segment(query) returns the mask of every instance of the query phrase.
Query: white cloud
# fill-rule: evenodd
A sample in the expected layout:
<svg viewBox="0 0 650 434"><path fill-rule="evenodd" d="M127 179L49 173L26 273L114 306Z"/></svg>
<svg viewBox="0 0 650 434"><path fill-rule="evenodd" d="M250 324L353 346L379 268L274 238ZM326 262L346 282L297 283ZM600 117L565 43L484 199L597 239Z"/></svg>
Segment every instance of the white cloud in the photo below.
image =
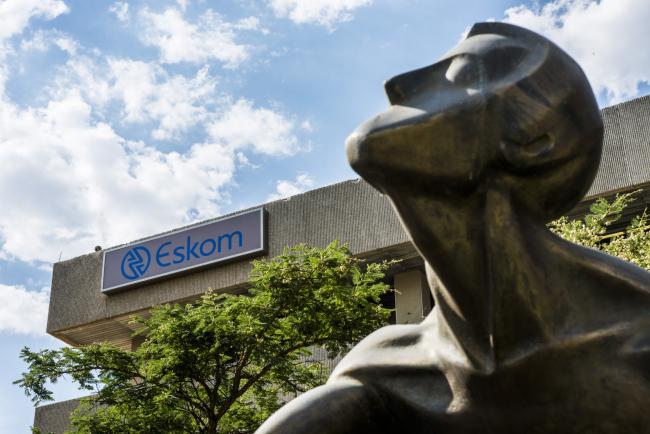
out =
<svg viewBox="0 0 650 434"><path fill-rule="evenodd" d="M35 31L31 38L23 41L23 49L47 49L54 45L69 52L68 60L54 71L48 86L41 91L38 105L18 105L5 93L2 86L10 71L0 65L0 205L0 258L47 264L58 260L61 251L64 259L92 251L95 245L110 246L218 215L228 196L227 189L239 168L256 167L247 160L251 153L278 156L290 155L300 150L297 134L301 133L300 120L274 109L258 106L246 99L235 100L217 92L217 80L205 66L192 74L170 73L161 64L107 56L81 46L60 31ZM182 134L191 132L194 144L167 144L165 152L148 143L121 136L111 122L141 126L156 139L179 139ZM241 29L261 29L257 19L246 19L228 25L232 33ZM197 29L190 37L206 36Z"/></svg>
<svg viewBox="0 0 650 434"><path fill-rule="evenodd" d="M238 152L236 153L237 163L238 163L240 167L245 167L253 169L257 169L262 166L251 163L246 155L242 152Z"/></svg>
<svg viewBox="0 0 650 434"><path fill-rule="evenodd" d="M0 3L0 96L4 91L4 86L8 76L6 59L14 50L8 40L13 36L22 33L29 23L31 17L39 17L47 20L51 20L64 13L68 12L68 8L64 2L59 0L2 0Z"/></svg>
<svg viewBox="0 0 650 434"><path fill-rule="evenodd" d="M61 67L53 80L53 84L45 89L48 97L53 100L61 99L73 89L78 90L88 102L97 108L101 108L116 96L113 92L110 74L110 69L102 63L101 59L79 55L69 59L62 68Z"/></svg>
<svg viewBox="0 0 650 434"><path fill-rule="evenodd" d="M546 36L564 49L578 61L585 71L596 93L604 92L611 103L637 96L640 83L650 83L650 51L647 47L648 37L648 24L650 20L650 3L646 0L554 0L541 7L517 6L506 10L504 21L523 26Z"/></svg>
<svg viewBox="0 0 650 434"><path fill-rule="evenodd" d="M27 51L47 51L51 46L55 46L64 51L70 55L75 55L79 48L79 43L73 38L63 32L56 30L42 30L38 29L29 39L23 39L20 44L20 49Z"/></svg>
<svg viewBox="0 0 650 434"><path fill-rule="evenodd" d="M309 120L305 120L300 124L300 128L304 131L308 132L312 132L314 130L313 126Z"/></svg>
<svg viewBox="0 0 650 434"><path fill-rule="evenodd" d="M68 12L68 8L64 2L59 0L3 0L0 5L0 40L9 38L14 35L21 33L28 24L31 17L40 17L49 20L53 19L62 14Z"/></svg>
<svg viewBox="0 0 650 434"><path fill-rule="evenodd" d="M0 258L48 262L57 261L62 251L64 259L91 251L95 245L111 246L175 227L218 215L237 168L249 165L245 152L269 155L289 155L299 150L296 122L283 114L242 99L232 103L227 99L218 99L213 110L203 104L212 97L214 82L204 67L192 78L166 75L154 65L128 60L109 59L103 64L93 65L93 59L75 56L62 71L68 78L56 79L45 106L21 108L12 103L5 95L0 95L0 203L4 205L0 214ZM154 135L174 134L199 122L198 131L205 128L207 136L185 150L164 152L146 143L122 138L109 123L110 111L101 111L112 101L119 101L123 108L120 119L130 122L146 122L154 118L158 123Z"/></svg>
<svg viewBox="0 0 650 434"><path fill-rule="evenodd" d="M156 89L158 72L156 66L149 63L138 61L119 59L109 59L108 62L107 80L109 88L109 94L111 98L120 99L123 103L124 107L123 112L123 120L127 122L133 122L142 121L147 117L146 108L147 104L154 96Z"/></svg>
<svg viewBox="0 0 650 434"><path fill-rule="evenodd" d="M208 113L206 106L210 101L217 81L208 74L208 67L203 67L193 78L189 79L179 75L174 76L157 86L155 96L151 98L146 106L146 110L150 117L158 121L159 127L152 132L152 136L157 139L168 139L175 136L177 132L183 132L204 120Z"/></svg>
<svg viewBox="0 0 650 434"><path fill-rule="evenodd" d="M54 38L53 43L61 50L66 52L70 55L75 55L78 49L79 49L79 45L76 40L70 37L66 36L62 34L59 34L58 37Z"/></svg>
<svg viewBox="0 0 650 434"><path fill-rule="evenodd" d="M289 197L302 193L314 186L314 182L308 175L304 173L297 176L294 181L286 180L278 180L276 186L276 192L268 196L267 200L271 201Z"/></svg>
<svg viewBox="0 0 650 434"><path fill-rule="evenodd" d="M0 284L0 332L6 332L18 334L25 334L39 336L44 336L45 334L49 300L49 288L44 288L39 291L30 291L20 286L11 286Z"/></svg>
<svg viewBox="0 0 650 434"><path fill-rule="evenodd" d="M109 12L113 13L119 21L124 23L128 22L130 18L129 13L129 4L124 1L117 1L109 7Z"/></svg>
<svg viewBox="0 0 650 434"><path fill-rule="evenodd" d="M253 16L249 16L241 19L236 22L231 26L236 29L241 30L258 31L264 34L268 34L270 32L262 26L258 18Z"/></svg>
<svg viewBox="0 0 650 434"><path fill-rule="evenodd" d="M277 17L287 17L294 22L298 24L302 24L306 23L317 24L330 28L337 23L351 20L353 11L360 7L370 5L373 0L269 0L269 4Z"/></svg>
<svg viewBox="0 0 650 434"><path fill-rule="evenodd" d="M189 4L189 0L176 0L176 2L182 11L185 12Z"/></svg>
<svg viewBox="0 0 650 434"><path fill-rule="evenodd" d="M15 257L25 261L55 261L62 250L66 258L91 251L94 245L113 245L186 223L215 216L219 211L218 204L222 197L221 190L232 178L235 169L234 156L220 145L207 143L194 144L186 153L163 152L139 142L128 142L117 135L108 124L92 121L90 106L76 92L72 92L63 99L51 102L44 108L21 110L7 103L0 104L0 203L7 204L0 215L0 248L6 257Z"/></svg>
<svg viewBox="0 0 650 434"><path fill-rule="evenodd" d="M203 121L207 114L206 105L214 95L216 80L210 76L207 67L200 69L193 78L187 78L181 75L170 76L163 70L155 65L137 61L118 59L109 60L112 97L121 99L124 104L123 119L127 122L139 122L148 119L158 122L158 127L152 131L152 136L157 139L169 139Z"/></svg>
<svg viewBox="0 0 650 434"><path fill-rule="evenodd" d="M50 45L50 41L45 38L45 32L41 31L37 31L28 39L23 39L20 44L21 50L28 51L46 51Z"/></svg>
<svg viewBox="0 0 650 434"><path fill-rule="evenodd" d="M234 68L247 59L250 54L250 46L236 42L237 31L244 30L258 30L259 23L255 17L242 20L234 24L227 22L217 13L209 9L201 15L196 23L191 23L185 20L181 11L175 8L167 8L161 13L156 13L144 8L140 14L143 24L142 42L147 45L157 47L160 51L160 60L164 63L177 63L181 62L202 63L211 60L216 60L224 63L226 67Z"/></svg>
<svg viewBox="0 0 650 434"><path fill-rule="evenodd" d="M157 64L127 59L108 58L105 62L90 57L78 57L69 61L63 69L53 92L66 92L71 88L78 88L85 98L94 104L96 109L100 109L111 101L118 101L121 105L121 121L126 124L154 121L158 126L151 131L152 137L159 140L176 138L182 133L204 121L208 113L208 108L215 100L216 79L210 75L207 67L201 68L194 77L188 78L180 74L170 75Z"/></svg>
<svg viewBox="0 0 650 434"><path fill-rule="evenodd" d="M209 135L214 142L220 143L233 149L251 148L256 153L271 155L292 155L300 149L298 140L294 134L296 127L295 122L282 114L266 108L255 108L251 102L245 99L239 99L222 113L220 117L211 123L207 128Z"/></svg>

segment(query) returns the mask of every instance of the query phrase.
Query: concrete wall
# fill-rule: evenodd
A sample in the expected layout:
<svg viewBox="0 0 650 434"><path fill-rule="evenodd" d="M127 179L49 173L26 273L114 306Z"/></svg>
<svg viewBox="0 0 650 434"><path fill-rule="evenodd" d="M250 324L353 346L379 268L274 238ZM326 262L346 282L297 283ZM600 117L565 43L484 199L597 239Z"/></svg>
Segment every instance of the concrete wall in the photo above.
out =
<svg viewBox="0 0 650 434"><path fill-rule="evenodd" d="M41 406L35 409L34 427L40 429L45 434L49 433L62 434L65 430L69 428L69 419L70 415L79 404L80 399L74 399Z"/></svg>
<svg viewBox="0 0 650 434"><path fill-rule="evenodd" d="M324 246L336 239L349 244L353 253L365 256L381 255L402 256L404 251L416 254L387 199L362 181L348 181L264 205L268 212L268 252L271 257L281 253L284 247L304 243L315 246ZM247 282L250 265L247 260L216 267L105 296L100 291L102 256L100 251L55 264L54 268L47 328L47 332L64 338L62 331L110 318L146 309L153 305L193 298L205 292L208 287L223 290L233 290Z"/></svg>

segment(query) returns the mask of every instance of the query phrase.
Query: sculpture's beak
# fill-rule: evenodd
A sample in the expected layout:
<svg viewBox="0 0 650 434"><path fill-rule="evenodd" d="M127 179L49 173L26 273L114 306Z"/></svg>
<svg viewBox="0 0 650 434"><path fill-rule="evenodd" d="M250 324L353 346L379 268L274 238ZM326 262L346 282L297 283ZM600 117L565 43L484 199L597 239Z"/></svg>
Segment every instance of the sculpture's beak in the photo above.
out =
<svg viewBox="0 0 650 434"><path fill-rule="evenodd" d="M376 134L381 133L390 129L397 128L417 123L430 116L425 110L407 106L393 105L388 110L364 123L357 128L346 140L346 148L348 160L354 169L358 171L358 167L361 163L360 159L369 138Z"/></svg>

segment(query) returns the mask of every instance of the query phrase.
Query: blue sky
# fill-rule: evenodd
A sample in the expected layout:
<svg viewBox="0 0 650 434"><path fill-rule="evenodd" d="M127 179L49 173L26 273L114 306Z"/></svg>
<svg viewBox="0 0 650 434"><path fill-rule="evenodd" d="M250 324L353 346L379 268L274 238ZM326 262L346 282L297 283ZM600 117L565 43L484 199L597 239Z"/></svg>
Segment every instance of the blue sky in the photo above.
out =
<svg viewBox="0 0 650 434"><path fill-rule="evenodd" d="M543 3L512 0L317 0L147 1L0 0L0 263L0 433L27 432L34 413L30 403L11 383L23 369L17 354L21 347L43 348L61 345L44 333L52 263L92 251L95 244L106 247L260 203L355 177L345 161L343 142L356 125L388 106L381 85L390 76L432 63L456 43L473 22L495 19L523 25L550 37L583 64L602 107L650 93L650 52L646 47L649 36L650 4L647 0L557 0ZM57 400L77 395L70 384L57 385Z"/></svg>

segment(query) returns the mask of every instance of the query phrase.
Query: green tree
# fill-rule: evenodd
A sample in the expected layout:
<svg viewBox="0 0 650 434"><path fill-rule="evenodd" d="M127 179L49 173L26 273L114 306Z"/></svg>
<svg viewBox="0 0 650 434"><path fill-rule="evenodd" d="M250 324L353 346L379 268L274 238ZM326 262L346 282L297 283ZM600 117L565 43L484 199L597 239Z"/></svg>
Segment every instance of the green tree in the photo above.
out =
<svg viewBox="0 0 650 434"><path fill-rule="evenodd" d="M597 199L591 206L589 212L583 219L570 220L564 216L548 225L555 233L572 242L603 251L631 262L643 268L650 270L650 235L648 221L648 216L646 211L632 219L625 231L613 234L608 234L608 228L614 223L620 220L624 210L630 203L638 192L616 195L614 200L610 202L602 198Z"/></svg>
<svg viewBox="0 0 650 434"><path fill-rule="evenodd" d="M298 393L322 383L325 378L319 363L304 363L310 346L324 347L332 356L338 354L387 322L390 312L379 304L379 297L390 289L382 280L389 263L367 263L351 256L349 250L335 242L324 249L297 246L272 259L253 261L248 296L218 294L210 291L195 303L183 305L165 305L153 308L148 318L137 318L144 341L134 352L127 352L105 342L81 347L34 352L27 348L22 349L21 357L28 365L28 370L16 382L35 403L53 399L47 385L67 374L82 388L93 392L72 415L72 432L91 433L154 433L164 432L251 433L283 403L281 397Z"/></svg>

